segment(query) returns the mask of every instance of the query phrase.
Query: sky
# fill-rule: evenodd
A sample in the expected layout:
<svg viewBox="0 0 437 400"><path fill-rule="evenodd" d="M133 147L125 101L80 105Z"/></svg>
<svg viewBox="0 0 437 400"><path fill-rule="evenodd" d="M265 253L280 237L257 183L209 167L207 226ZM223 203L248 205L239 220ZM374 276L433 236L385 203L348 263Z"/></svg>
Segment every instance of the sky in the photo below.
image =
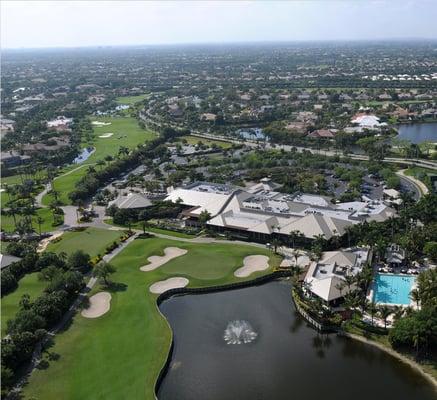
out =
<svg viewBox="0 0 437 400"><path fill-rule="evenodd" d="M0 4L1 10L1 35L0 40L2 48L70 47L117 45L152 45L186 43L214 43L237 42L327 40L366 40L416 38L437 39L437 0L398 0L376 1L367 0L319 1L149 1L14 1L2 0Z"/></svg>

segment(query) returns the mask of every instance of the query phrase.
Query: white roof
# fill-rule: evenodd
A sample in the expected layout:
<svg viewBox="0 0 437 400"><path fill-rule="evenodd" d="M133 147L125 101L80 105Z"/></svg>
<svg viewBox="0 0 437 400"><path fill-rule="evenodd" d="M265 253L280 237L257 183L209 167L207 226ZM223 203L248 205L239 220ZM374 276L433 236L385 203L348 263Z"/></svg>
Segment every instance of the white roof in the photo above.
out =
<svg viewBox="0 0 437 400"><path fill-rule="evenodd" d="M70 124L73 120L72 118L67 118L63 116L61 117L56 117L58 118L51 121L47 121L47 127L55 127L59 126L66 125Z"/></svg>
<svg viewBox="0 0 437 400"><path fill-rule="evenodd" d="M114 205L121 209L132 209L145 208L151 206L152 202L148 199L146 195L139 193L130 193L126 196L120 196L109 204Z"/></svg>
<svg viewBox="0 0 437 400"><path fill-rule="evenodd" d="M395 199L399 197L400 196L400 192L394 189L384 189L383 192L386 195L390 197Z"/></svg>
<svg viewBox="0 0 437 400"><path fill-rule="evenodd" d="M205 210L214 216L220 212L232 195L232 193L217 193L209 191L202 191L191 188L177 188L169 193L165 200L169 201L176 202L180 199L184 205L193 206L197 206L197 210L192 210L192 213L199 214Z"/></svg>
<svg viewBox="0 0 437 400"><path fill-rule="evenodd" d="M353 251L334 251L324 252L321 259L317 262L313 262L310 266L305 277L305 281L309 286L309 290L316 295L326 301L331 301L341 297L348 293L348 288L344 284L346 275L350 275L355 276L361 271L364 264L367 260L369 252L368 248L359 248ZM356 285L351 285L351 291L356 289Z"/></svg>
<svg viewBox="0 0 437 400"><path fill-rule="evenodd" d="M347 227L365 220L382 221L394 215L395 211L380 201L355 202L343 203L333 205L328 197L306 194L286 194L270 190L263 185L270 185L270 181L264 181L246 190L240 189L226 185L212 184L203 182L171 191L166 199L175 202L181 200L182 204L194 207L190 214L199 214L206 209L214 217L207 223L211 225L231 228L266 234L274 232L286 235L293 231L298 231L308 238L313 238L321 234L325 239L344 234ZM255 188L255 193L250 190Z"/></svg>
<svg viewBox="0 0 437 400"><path fill-rule="evenodd" d="M379 122L379 118L374 115L362 115L355 117L351 122L357 124L362 127L370 127L370 128L382 126L386 125L386 123L381 123Z"/></svg>

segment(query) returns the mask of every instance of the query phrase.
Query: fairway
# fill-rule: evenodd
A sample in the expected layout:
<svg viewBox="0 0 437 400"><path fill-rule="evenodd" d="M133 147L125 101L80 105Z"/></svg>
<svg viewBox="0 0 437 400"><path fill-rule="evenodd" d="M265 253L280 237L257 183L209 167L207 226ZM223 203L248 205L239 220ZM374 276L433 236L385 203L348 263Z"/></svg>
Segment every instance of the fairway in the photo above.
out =
<svg viewBox="0 0 437 400"><path fill-rule="evenodd" d="M47 284L47 282L41 281L38 280L38 273L34 273L28 274L19 280L16 290L1 298L1 337L4 337L6 330L6 323L10 318L14 317L19 308L19 303L23 294L29 294L32 301L40 295Z"/></svg>
<svg viewBox="0 0 437 400"><path fill-rule="evenodd" d="M78 165L74 164L65 169L65 173L54 179L54 187L60 194L59 198L63 204L71 204L68 195L75 187L75 183L87 173L87 166L94 165L97 161L105 159L106 156L117 156L120 147L135 148L138 144L142 144L156 136L152 131L142 129L135 118L129 117L96 117L90 116L91 121L110 123L110 125L98 126L93 126L93 140L87 143L83 143L83 147L91 146L95 148L94 153L85 161ZM43 196L43 204L49 205L53 198L50 194ZM107 133L113 133L111 137L99 138Z"/></svg>
<svg viewBox="0 0 437 400"><path fill-rule="evenodd" d="M119 104L128 105L132 105L136 103L140 102L145 99L150 95L148 94L141 94L143 95L129 96L125 96L116 98L117 103Z"/></svg>
<svg viewBox="0 0 437 400"><path fill-rule="evenodd" d="M47 251L58 253L63 252L70 254L74 251L81 250L93 257L99 255L97 254L104 255L106 247L114 241L118 241L123 234L123 231L111 230L90 227L82 231L74 231L66 232L61 236L61 240L57 242L49 244L47 248Z"/></svg>
<svg viewBox="0 0 437 400"><path fill-rule="evenodd" d="M235 277L233 273L237 268L242 266L244 257L255 254L262 254L270 256L270 269L251 275L250 279L270 272L272 267L279 264L281 258L262 248L232 244L198 244L164 239L152 238L150 239L137 239L111 262L118 270L110 279L117 283L118 290L112 290L111 309L106 315L94 320L87 319L78 314L69 329L56 337L55 345L49 350L60 355L58 361L49 361L50 365L46 370L35 370L30 378L29 383L24 389L25 398L50 399L127 399L134 400L155 399L154 388L157 377L166 359L171 341L171 333L168 324L158 311L155 300L157 296L150 293L148 289L151 283L176 275L190 279L189 287L198 287L223 284L243 280ZM139 270L150 255L163 255L164 248L173 246L186 249L188 253L153 271L143 272Z"/></svg>

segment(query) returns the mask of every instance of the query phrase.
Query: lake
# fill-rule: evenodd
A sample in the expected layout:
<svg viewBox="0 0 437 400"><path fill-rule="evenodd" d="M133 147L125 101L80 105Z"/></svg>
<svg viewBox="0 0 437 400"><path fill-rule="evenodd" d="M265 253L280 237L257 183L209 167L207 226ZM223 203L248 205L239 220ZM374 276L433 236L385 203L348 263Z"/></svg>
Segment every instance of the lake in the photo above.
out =
<svg viewBox="0 0 437 400"><path fill-rule="evenodd" d="M413 143L418 144L426 141L437 142L437 122L433 122L429 123L420 123L406 124L402 124L397 127L399 133L395 138L408 140Z"/></svg>
<svg viewBox="0 0 437 400"><path fill-rule="evenodd" d="M307 325L305 321L295 312L291 300L290 283L283 281L276 281L259 286L223 292L173 297L163 302L160 309L169 322L174 332L174 349L169 369L158 391L158 400L236 400L287 400L291 399L314 400L360 400L392 398L398 400L422 399L427 400L436 399L436 393L423 377L414 372L411 368L374 347L335 335L321 335Z"/></svg>
<svg viewBox="0 0 437 400"><path fill-rule="evenodd" d="M93 147L86 147L88 148L84 148L73 161L74 164L79 164L87 160L95 150L95 148Z"/></svg>

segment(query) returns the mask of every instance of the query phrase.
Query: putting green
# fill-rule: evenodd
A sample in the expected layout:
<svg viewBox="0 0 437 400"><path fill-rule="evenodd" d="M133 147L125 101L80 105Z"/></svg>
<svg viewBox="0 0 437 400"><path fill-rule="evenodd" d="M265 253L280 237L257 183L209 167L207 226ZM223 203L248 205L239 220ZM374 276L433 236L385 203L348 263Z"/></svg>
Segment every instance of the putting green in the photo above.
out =
<svg viewBox="0 0 437 400"><path fill-rule="evenodd" d="M123 234L123 231L115 230L111 230L89 227L82 231L72 231L64 233L61 237L62 240L48 244L47 251L58 253L65 252L67 255L79 249L87 253L92 257L99 255L97 254L104 255L106 247L114 241L118 241Z"/></svg>
<svg viewBox="0 0 437 400"><path fill-rule="evenodd" d="M158 311L156 304L156 296L149 292L148 287L154 282L174 276L186 277L190 282L190 287L200 287L223 284L242 280L235 277L233 273L237 268L242 266L244 257L255 254L264 254L271 257L269 270L253 274L252 278L271 272L272 267L279 264L281 258L264 249L234 244L197 244L173 240L153 238L135 240L111 262L118 270L111 278L117 285L117 289L110 289L112 296L110 311L98 319L92 320L84 318L78 314L68 330L57 335L54 346L48 351L61 355L57 361L49 361L49 367L44 370L35 370L29 379L29 383L24 389L25 398L49 399L127 399L134 400L155 399L154 388L157 377L166 359L171 341L171 331L167 322ZM164 248L173 246L188 250L187 254L172 260L167 264L151 272L143 272L139 270L150 255L163 255Z"/></svg>

